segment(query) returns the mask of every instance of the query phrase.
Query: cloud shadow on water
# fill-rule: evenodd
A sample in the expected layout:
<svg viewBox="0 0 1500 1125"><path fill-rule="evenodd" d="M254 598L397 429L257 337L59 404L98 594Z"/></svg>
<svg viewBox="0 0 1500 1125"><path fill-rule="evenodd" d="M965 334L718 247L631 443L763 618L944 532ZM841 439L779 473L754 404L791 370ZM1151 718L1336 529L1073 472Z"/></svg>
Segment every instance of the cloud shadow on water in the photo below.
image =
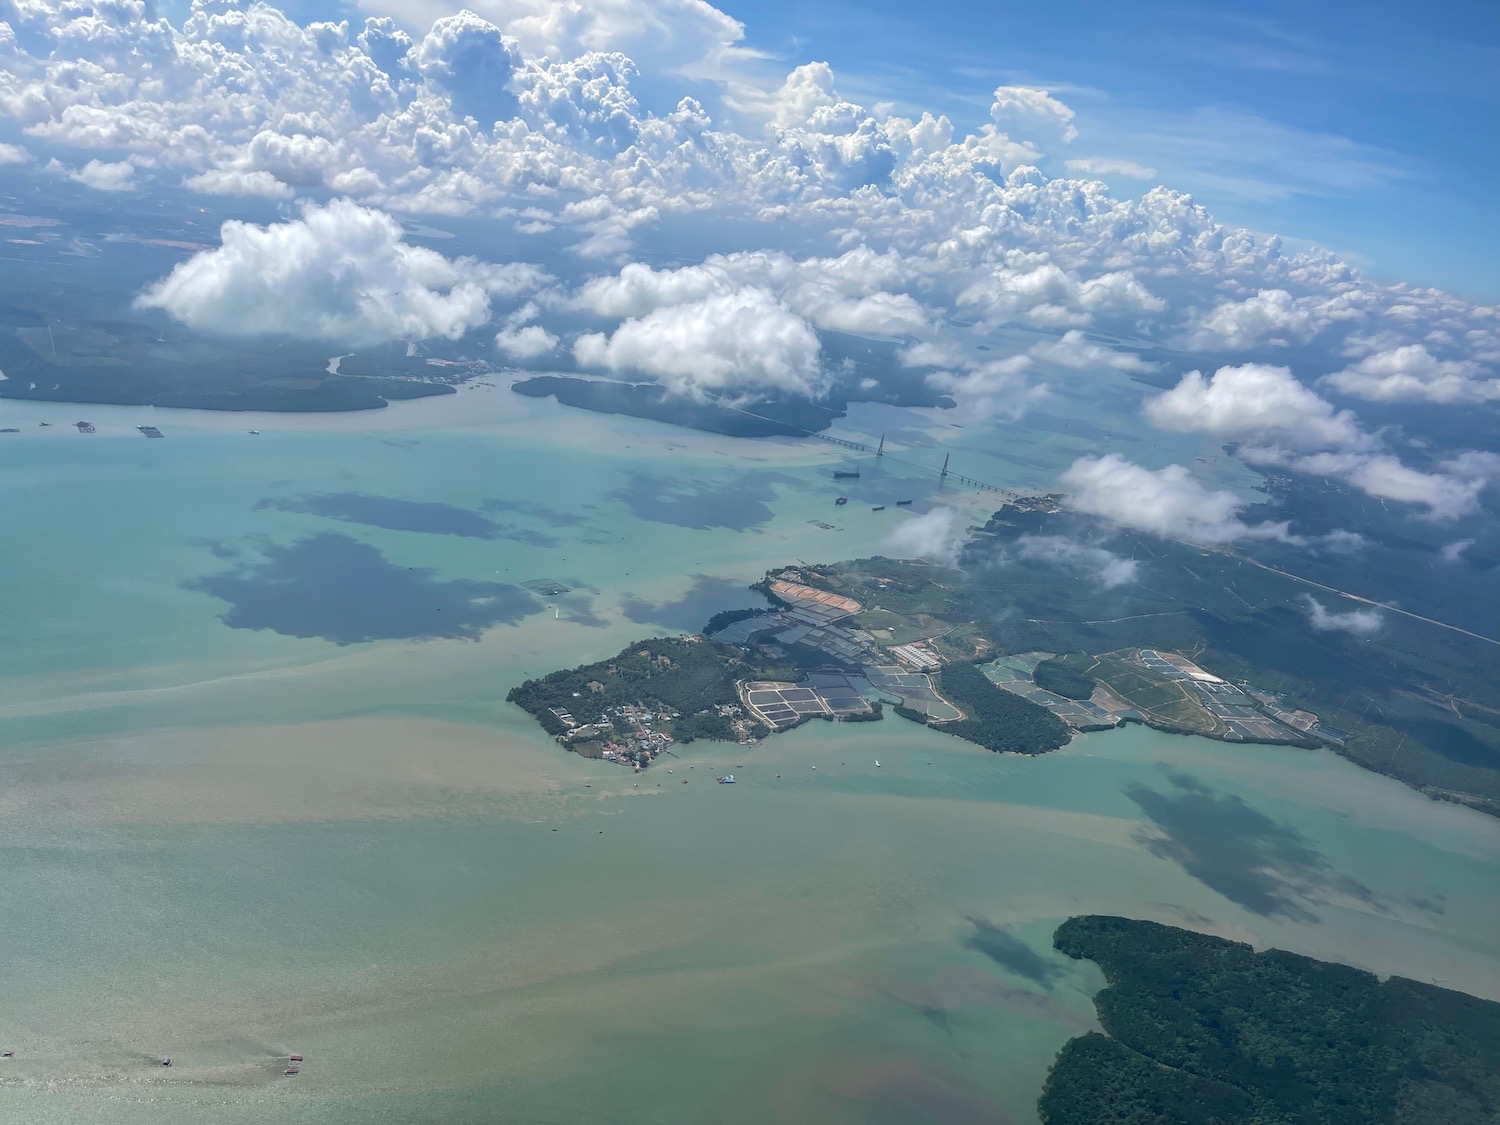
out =
<svg viewBox="0 0 1500 1125"><path fill-rule="evenodd" d="M594 610L592 595L574 592L569 594L554 597L550 604L556 607L560 619L591 628L608 627L609 621Z"/></svg>
<svg viewBox="0 0 1500 1125"><path fill-rule="evenodd" d="M754 530L769 522L773 514L763 499L771 496L772 485L786 480L780 473L751 472L730 483L720 484L660 477L639 473L629 474L626 484L610 493L611 498L624 503L638 519L700 530L724 528L737 531Z"/></svg>
<svg viewBox="0 0 1500 1125"><path fill-rule="evenodd" d="M660 626L695 633L717 612L733 609L770 607L765 598L738 582L703 574L696 574L688 590L679 598L658 603L631 596L622 599L621 608L626 618L636 623Z"/></svg>
<svg viewBox="0 0 1500 1125"><path fill-rule="evenodd" d="M305 494L290 498L265 498L256 505L257 510L271 509L312 515L391 530L494 540L507 540L541 548L554 548L562 545L558 537L544 532L497 522L479 512L439 502L415 501L356 492ZM483 508L490 511L492 504L486 503ZM553 526L572 526L565 523Z"/></svg>
<svg viewBox="0 0 1500 1125"><path fill-rule="evenodd" d="M969 916L967 920L973 930L963 938L963 945L982 954L1006 970L1048 988L1060 974L1061 968L1003 927L978 916Z"/></svg>
<svg viewBox="0 0 1500 1125"><path fill-rule="evenodd" d="M532 518L555 528L567 528L580 527L590 522L590 517L573 512L561 511L529 501L501 499L488 499L480 505L483 511L514 513ZM583 505L590 508L594 505Z"/></svg>
<svg viewBox="0 0 1500 1125"><path fill-rule="evenodd" d="M478 639L489 626L514 623L542 609L534 597L516 586L498 583L436 579L430 569L392 566L376 548L341 534L323 533L286 545L264 544L259 559L241 559L236 571L189 580L186 587L230 603L221 620L232 628L272 631L301 638L322 638L341 645L380 640Z"/></svg>
<svg viewBox="0 0 1500 1125"><path fill-rule="evenodd" d="M282 511L311 514L337 520L394 530L487 539L498 538L503 528L477 512L444 503L415 501L357 492L339 493L312 493L284 499L268 498L257 503L257 511L270 508Z"/></svg>
<svg viewBox="0 0 1500 1125"><path fill-rule="evenodd" d="M1371 890L1354 879L1338 874L1302 834L1269 818L1235 795L1221 795L1188 774L1170 773L1171 792L1160 792L1137 782L1123 790L1156 827L1138 831L1135 838L1155 856L1177 863L1187 874L1254 914L1311 923L1320 920L1310 906L1335 895L1355 898L1370 907L1383 910L1385 906Z"/></svg>

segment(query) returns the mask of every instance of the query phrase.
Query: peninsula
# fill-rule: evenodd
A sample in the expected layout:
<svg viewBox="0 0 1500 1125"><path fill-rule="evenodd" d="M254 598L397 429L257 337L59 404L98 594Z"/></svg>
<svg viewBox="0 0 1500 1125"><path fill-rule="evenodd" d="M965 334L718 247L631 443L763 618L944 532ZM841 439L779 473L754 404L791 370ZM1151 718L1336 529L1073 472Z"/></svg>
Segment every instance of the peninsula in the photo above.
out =
<svg viewBox="0 0 1500 1125"><path fill-rule="evenodd" d="M755 585L767 607L719 614L693 636L639 641L613 659L529 681L508 695L573 750L644 767L671 742L708 737L749 743L808 721L878 721L886 710L995 751L1036 754L1058 749L1077 732L1109 729L1130 722L1237 743L1326 747L1433 796L1500 814L1500 684L1480 672L1491 655L1464 637L1393 617L1378 643L1309 625L1305 586L1288 573L1250 564L1238 554L1119 531L1108 549L1080 546L1090 526L1047 496L1010 501L970 535L955 564L879 557L774 570Z"/></svg>

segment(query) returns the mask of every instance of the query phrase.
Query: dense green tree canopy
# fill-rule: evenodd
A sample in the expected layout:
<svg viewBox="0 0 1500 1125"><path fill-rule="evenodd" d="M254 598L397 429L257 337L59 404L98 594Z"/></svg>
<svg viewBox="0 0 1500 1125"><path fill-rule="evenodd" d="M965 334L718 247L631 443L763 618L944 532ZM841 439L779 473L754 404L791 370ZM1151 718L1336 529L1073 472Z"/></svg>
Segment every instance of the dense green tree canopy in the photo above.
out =
<svg viewBox="0 0 1500 1125"><path fill-rule="evenodd" d="M1144 921L1090 915L1071 919L1058 929L1053 942L1063 953L1099 963L1109 983L1095 1000L1103 1030L1068 1042L1054 1064L1038 1106L1045 1125L1365 1125L1478 1125L1500 1121L1500 1004L1395 976L1383 982L1370 973L1277 950L1256 953L1249 945Z"/></svg>

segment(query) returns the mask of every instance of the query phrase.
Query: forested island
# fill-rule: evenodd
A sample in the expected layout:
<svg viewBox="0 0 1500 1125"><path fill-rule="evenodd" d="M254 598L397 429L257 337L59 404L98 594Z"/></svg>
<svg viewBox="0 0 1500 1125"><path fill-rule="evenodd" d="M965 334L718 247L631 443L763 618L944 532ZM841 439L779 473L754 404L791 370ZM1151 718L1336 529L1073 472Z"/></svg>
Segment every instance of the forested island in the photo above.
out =
<svg viewBox="0 0 1500 1125"><path fill-rule="evenodd" d="M1367 972L1273 949L1257 954L1249 945L1155 923L1101 915L1070 918L1056 932L1053 945L1068 956L1097 963L1109 985L1094 998L1102 1030L1068 1041L1054 1063L1037 1106L1044 1125L1475 1125L1500 1120L1500 1004L1397 976L1384 981Z"/></svg>

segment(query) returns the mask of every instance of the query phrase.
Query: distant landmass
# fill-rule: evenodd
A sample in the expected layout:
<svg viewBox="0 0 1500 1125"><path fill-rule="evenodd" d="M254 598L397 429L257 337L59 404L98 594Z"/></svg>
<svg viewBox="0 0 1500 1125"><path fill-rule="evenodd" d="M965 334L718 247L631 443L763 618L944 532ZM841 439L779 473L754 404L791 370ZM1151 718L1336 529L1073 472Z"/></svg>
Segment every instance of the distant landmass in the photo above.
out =
<svg viewBox="0 0 1500 1125"><path fill-rule="evenodd" d="M559 375L545 375L522 380L512 385L512 391L530 397L554 396L562 405L603 413L642 418L735 437L798 436L824 431L843 414L843 410L809 401L774 402L761 400L736 407L700 402L670 394L658 384L641 384Z"/></svg>
<svg viewBox="0 0 1500 1125"><path fill-rule="evenodd" d="M425 359L378 355L345 357L336 373L329 370L330 359L302 345L281 347L262 341L217 344L199 339L180 343L137 323L101 320L50 328L47 323L27 323L25 313L12 307L0 309L0 398L27 400L247 411L317 412L379 409L394 401L456 393L454 384L488 369L462 365L432 366Z"/></svg>
<svg viewBox="0 0 1500 1125"><path fill-rule="evenodd" d="M1474 1125L1500 1120L1500 1004L1398 976L1382 981L1371 973L1274 949L1257 954L1249 945L1155 923L1103 916L1072 917L1055 932L1054 947L1072 958L1093 960L1103 970L1108 986L1094 998L1102 1030L1068 1041L1052 1068L1037 1107L1044 1125Z"/></svg>
<svg viewBox="0 0 1500 1125"><path fill-rule="evenodd" d="M132 309L123 294L90 292L71 270L33 261L0 279L0 399L170 407L238 411L313 412L379 409L394 401L452 394L458 384L496 369L485 360L464 359L463 342L428 341L421 355L409 355L405 341L331 357L329 347L283 338L229 338L190 330L157 313Z"/></svg>
<svg viewBox="0 0 1500 1125"><path fill-rule="evenodd" d="M850 402L879 402L897 406L953 408L954 399L927 386L923 373L900 365L897 343L826 331L820 333L824 364L838 376L830 392L819 400L787 396L731 404L696 400L671 393L656 383L636 383L567 374L551 374L523 379L511 385L514 392L531 397L553 396L563 405L603 413L638 417L703 431L737 437L797 436L823 432L844 415Z"/></svg>

